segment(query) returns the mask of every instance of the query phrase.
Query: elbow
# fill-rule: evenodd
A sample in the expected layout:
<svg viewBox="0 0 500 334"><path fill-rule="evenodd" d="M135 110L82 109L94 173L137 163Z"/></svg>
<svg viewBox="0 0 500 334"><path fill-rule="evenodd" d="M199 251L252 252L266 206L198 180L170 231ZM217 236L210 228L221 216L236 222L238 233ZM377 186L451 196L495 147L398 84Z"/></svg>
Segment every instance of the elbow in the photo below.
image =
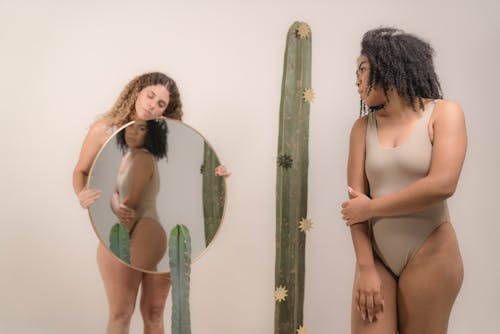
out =
<svg viewBox="0 0 500 334"><path fill-rule="evenodd" d="M77 181L81 176L79 175L81 175L79 170L75 168L73 171L72 177L72 181L73 185L76 185Z"/></svg>
<svg viewBox="0 0 500 334"><path fill-rule="evenodd" d="M80 169L76 168L73 170L72 181L73 188L76 194L77 194L85 187L86 177L86 176Z"/></svg>
<svg viewBox="0 0 500 334"><path fill-rule="evenodd" d="M443 200L447 199L453 195L456 189L456 182L446 181L442 181L444 182L440 182L439 186L437 188L437 194L439 198Z"/></svg>
<svg viewBox="0 0 500 334"><path fill-rule="evenodd" d="M448 189L446 189L441 192L440 193L438 197L443 200L445 200L449 198L454 194L454 190Z"/></svg>
<svg viewBox="0 0 500 334"><path fill-rule="evenodd" d="M129 208L135 210L138 208L139 204L139 202L135 200L131 199L127 197L123 202L123 206L124 205Z"/></svg>
<svg viewBox="0 0 500 334"><path fill-rule="evenodd" d="M440 175L429 175L426 177L427 181L425 187L425 191L428 195L432 202L437 201L445 200L453 195L456 189L457 184L458 180L451 175L444 175L444 173L440 173Z"/></svg>

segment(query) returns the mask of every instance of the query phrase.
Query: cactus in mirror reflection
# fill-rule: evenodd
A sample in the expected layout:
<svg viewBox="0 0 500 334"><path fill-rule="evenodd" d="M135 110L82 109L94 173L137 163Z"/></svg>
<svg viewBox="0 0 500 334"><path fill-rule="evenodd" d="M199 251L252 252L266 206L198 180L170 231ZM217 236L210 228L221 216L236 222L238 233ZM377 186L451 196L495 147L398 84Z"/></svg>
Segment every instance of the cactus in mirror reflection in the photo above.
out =
<svg viewBox="0 0 500 334"><path fill-rule="evenodd" d="M188 228L183 225L177 225L171 230L169 241L169 258L172 292L172 309L171 330L172 334L191 334L190 321L189 296L191 260L191 240Z"/></svg>
<svg viewBox="0 0 500 334"><path fill-rule="evenodd" d="M125 225L120 223L116 223L116 224L112 226L109 237L111 251L119 258L126 263L130 265L130 239L128 230Z"/></svg>
<svg viewBox="0 0 500 334"><path fill-rule="evenodd" d="M200 170L203 175L203 207L205 227L205 242L207 247L210 243L217 231L221 222L224 208L225 195L224 182L224 178L220 176L215 176L215 168L220 165L220 163L215 153L209 145L205 141L204 146L204 151L203 164Z"/></svg>
<svg viewBox="0 0 500 334"><path fill-rule="evenodd" d="M280 108L277 165L276 209L276 245L275 288L281 287L287 291L287 298L277 299L275 305L275 333L284 334L295 333L303 323L304 279L305 273L305 233L301 232L298 227L299 221L307 216L308 147L309 127L309 103L314 95L311 89L311 36L308 24L296 22L288 30L285 54Z"/></svg>

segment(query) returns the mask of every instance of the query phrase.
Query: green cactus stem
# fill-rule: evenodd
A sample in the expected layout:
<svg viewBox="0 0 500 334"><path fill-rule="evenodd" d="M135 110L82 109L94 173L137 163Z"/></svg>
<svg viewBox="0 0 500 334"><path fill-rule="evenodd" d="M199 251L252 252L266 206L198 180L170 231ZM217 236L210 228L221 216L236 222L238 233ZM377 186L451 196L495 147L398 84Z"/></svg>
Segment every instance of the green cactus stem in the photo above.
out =
<svg viewBox="0 0 500 334"><path fill-rule="evenodd" d="M283 154L278 157L277 162L279 167L284 167L282 168L287 169L291 168L292 164L293 164L293 160L290 155L286 154Z"/></svg>
<svg viewBox="0 0 500 334"><path fill-rule="evenodd" d="M286 334L295 333L303 323L304 280L305 274L305 234L299 230L298 223L303 217L307 217L308 156L309 118L309 103L312 99L304 97L304 91L311 86L311 36L309 27L306 23L296 22L288 30L285 54L280 108L279 127L276 199L276 246L275 287L285 287L287 292L286 299L275 303L275 334Z"/></svg>
<svg viewBox="0 0 500 334"><path fill-rule="evenodd" d="M130 239L128 230L125 225L120 223L116 223L116 224L112 226L109 237L111 251L119 258L126 263L130 265Z"/></svg>
<svg viewBox="0 0 500 334"><path fill-rule="evenodd" d="M206 247L210 244L218 229L222 219L224 208L225 195L224 178L220 176L215 176L215 168L219 166L220 162L212 148L205 142L204 145L204 155L202 168L200 169L203 175L202 188L203 186L203 208L205 227L205 237Z"/></svg>
<svg viewBox="0 0 500 334"><path fill-rule="evenodd" d="M191 239L188 228L183 225L177 225L171 230L169 241L169 260L171 277L172 295L172 307L171 334L191 334L190 319L189 294L190 284L191 256Z"/></svg>

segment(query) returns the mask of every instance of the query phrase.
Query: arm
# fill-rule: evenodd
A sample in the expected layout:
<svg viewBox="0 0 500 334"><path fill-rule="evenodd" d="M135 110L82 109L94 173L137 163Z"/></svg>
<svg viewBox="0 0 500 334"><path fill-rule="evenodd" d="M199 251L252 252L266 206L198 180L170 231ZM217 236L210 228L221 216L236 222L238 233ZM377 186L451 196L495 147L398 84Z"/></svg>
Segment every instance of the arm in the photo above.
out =
<svg viewBox="0 0 500 334"><path fill-rule="evenodd" d="M153 158L151 154L143 151L138 151L133 159L131 186L130 184L130 190L123 203L122 204L131 209L136 210L141 202L142 196L150 180L153 173L154 167L154 163Z"/></svg>
<svg viewBox="0 0 500 334"><path fill-rule="evenodd" d="M348 184L364 194L369 193L368 184L364 170L365 160L365 141L367 122L367 117L356 120L351 131L347 174ZM370 267L374 267L373 256L367 220L361 223L351 226L351 233L358 266Z"/></svg>
<svg viewBox="0 0 500 334"><path fill-rule="evenodd" d="M354 304L356 305L362 319L372 321L377 319L378 315L383 309L383 297L381 293L381 280L375 266L368 222L364 221L360 223L350 226L351 234L356 257L356 279L354 287L355 291L355 297ZM358 189L365 194L369 193L369 187L365 172L365 148L367 121L367 117L363 117L355 122L351 132L347 174L348 184Z"/></svg>
<svg viewBox="0 0 500 334"><path fill-rule="evenodd" d="M135 210L129 208L120 202L119 192L116 185L115 185L112 193L110 202L111 210L120 221L128 226L135 222Z"/></svg>
<svg viewBox="0 0 500 334"><path fill-rule="evenodd" d="M467 138L463 110L455 103L448 101L440 101L436 106L436 114L433 126L433 142L431 166L428 175L413 183L400 191L371 200L353 186L355 190L350 192L355 198L343 203L343 216L348 225L357 224L373 217L389 217L414 213L451 196L455 190L466 154Z"/></svg>
<svg viewBox="0 0 500 334"><path fill-rule="evenodd" d="M79 159L74 169L72 182L75 193L78 195L80 203L83 208L87 208L91 204L98 198L100 191L94 190L86 189L86 185L91 166L100 149L109 136L105 122L96 122L89 130L84 140L80 153Z"/></svg>

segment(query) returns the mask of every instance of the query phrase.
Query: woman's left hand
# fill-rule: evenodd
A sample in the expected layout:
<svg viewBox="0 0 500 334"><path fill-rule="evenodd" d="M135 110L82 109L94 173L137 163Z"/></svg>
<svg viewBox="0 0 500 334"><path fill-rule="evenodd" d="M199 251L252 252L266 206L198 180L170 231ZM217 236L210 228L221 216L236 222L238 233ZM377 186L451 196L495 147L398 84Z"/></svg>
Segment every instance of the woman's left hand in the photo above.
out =
<svg viewBox="0 0 500 334"><path fill-rule="evenodd" d="M348 186L349 193L353 198L349 200L342 203L342 218L348 226L366 221L372 218L371 209L371 199L367 196L355 190Z"/></svg>
<svg viewBox="0 0 500 334"><path fill-rule="evenodd" d="M219 176L223 176L225 178L229 177L232 173L230 173L224 165L220 165L215 168L215 175Z"/></svg>

